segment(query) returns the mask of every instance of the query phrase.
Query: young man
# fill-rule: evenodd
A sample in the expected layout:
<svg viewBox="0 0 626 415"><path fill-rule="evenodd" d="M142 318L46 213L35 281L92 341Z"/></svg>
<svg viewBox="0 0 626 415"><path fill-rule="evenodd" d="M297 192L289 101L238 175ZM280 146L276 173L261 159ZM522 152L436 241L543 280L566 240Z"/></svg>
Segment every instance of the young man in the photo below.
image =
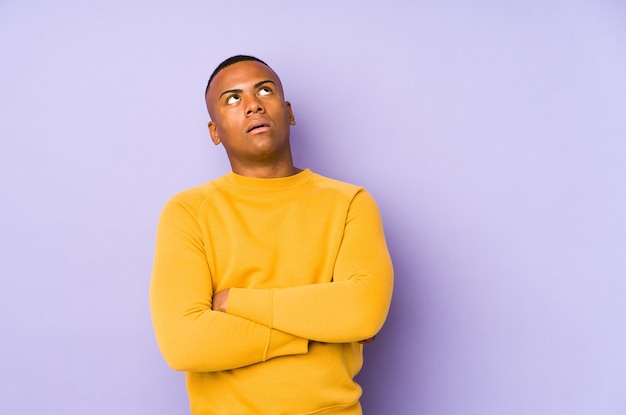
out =
<svg viewBox="0 0 626 415"><path fill-rule="evenodd" d="M222 177L174 196L164 207L159 223L150 297L152 316L158 344L170 367L186 372L191 411L194 415L285 414L361 414L361 389L354 380L362 365L362 344L372 339L384 323L392 295L393 271L384 236L380 215L373 198L362 188L326 178L293 165L289 138L290 126L296 124L290 103L285 101L281 81L269 66L255 57L239 55L228 59L218 66L207 84L206 101L211 120L208 126L213 143L224 146L233 170Z"/></svg>

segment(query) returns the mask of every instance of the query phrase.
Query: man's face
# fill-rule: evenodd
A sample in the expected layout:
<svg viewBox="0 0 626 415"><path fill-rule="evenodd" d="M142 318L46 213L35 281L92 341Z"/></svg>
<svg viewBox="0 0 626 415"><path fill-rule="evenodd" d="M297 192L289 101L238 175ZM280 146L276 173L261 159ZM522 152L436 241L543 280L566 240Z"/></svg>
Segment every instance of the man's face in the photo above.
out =
<svg viewBox="0 0 626 415"><path fill-rule="evenodd" d="M290 104L284 100L281 82L275 73L264 64L254 61L242 61L229 66L221 70L212 81L206 97L207 107L212 120L209 124L209 130L213 141L216 145L222 143L226 150L232 166L250 166L254 163L272 161L291 160L291 152L289 144L289 133L290 125L294 125L295 121Z"/></svg>

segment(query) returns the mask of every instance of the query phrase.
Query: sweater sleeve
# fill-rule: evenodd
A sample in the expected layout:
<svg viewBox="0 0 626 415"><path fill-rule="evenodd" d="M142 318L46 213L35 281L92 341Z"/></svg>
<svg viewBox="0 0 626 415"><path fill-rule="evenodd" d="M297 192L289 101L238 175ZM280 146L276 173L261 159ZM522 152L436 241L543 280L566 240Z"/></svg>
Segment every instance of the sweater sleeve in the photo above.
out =
<svg viewBox="0 0 626 415"><path fill-rule="evenodd" d="M200 229L194 215L186 205L173 199L168 202L164 208L159 221L153 270L150 288L150 306L157 343L167 363L175 370L206 372L233 369L264 361L282 355L303 354L308 352L308 340L243 318L211 310L213 293L211 277Z"/></svg>
<svg viewBox="0 0 626 415"><path fill-rule="evenodd" d="M348 211L342 242L337 254L332 282L277 289L260 289L232 288L229 293L227 311L229 315L241 317L272 328L316 341L337 343L358 341L372 337L380 330L386 318L391 299L393 284L393 269L384 236L381 217L375 202L367 191L361 190L354 197Z"/></svg>

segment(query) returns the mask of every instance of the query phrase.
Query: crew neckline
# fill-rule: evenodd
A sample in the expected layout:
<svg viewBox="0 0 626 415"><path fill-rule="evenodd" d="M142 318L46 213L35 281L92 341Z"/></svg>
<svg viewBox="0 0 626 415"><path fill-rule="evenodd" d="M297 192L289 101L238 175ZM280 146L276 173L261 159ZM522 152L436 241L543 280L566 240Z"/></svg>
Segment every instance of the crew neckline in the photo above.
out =
<svg viewBox="0 0 626 415"><path fill-rule="evenodd" d="M306 168L301 171L293 175L279 178L257 178L239 175L231 171L223 177L228 184L254 191L280 191L290 189L298 186L306 182L312 177L313 173L309 168Z"/></svg>

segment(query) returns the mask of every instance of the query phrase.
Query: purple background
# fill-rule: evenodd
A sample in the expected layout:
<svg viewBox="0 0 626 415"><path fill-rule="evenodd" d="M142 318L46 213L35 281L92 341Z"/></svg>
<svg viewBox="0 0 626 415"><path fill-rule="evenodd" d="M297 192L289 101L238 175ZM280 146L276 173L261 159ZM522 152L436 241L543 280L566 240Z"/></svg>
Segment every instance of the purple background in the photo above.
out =
<svg viewBox="0 0 626 415"><path fill-rule="evenodd" d="M0 189L0 414L179 414L188 412L183 374L171 371L161 358L153 336L148 307L148 290L157 218L168 196L218 176L229 170L223 150L210 144L202 92L209 73L222 59L236 53L251 53L268 61L281 76L299 124L291 130L298 166L367 187L379 202L396 271L396 291L387 324L374 343L366 347L366 366L359 378L365 389L365 414L447 415L470 414L626 414L626 7L622 1L348 1L274 2L4 0L0 1Z"/></svg>

